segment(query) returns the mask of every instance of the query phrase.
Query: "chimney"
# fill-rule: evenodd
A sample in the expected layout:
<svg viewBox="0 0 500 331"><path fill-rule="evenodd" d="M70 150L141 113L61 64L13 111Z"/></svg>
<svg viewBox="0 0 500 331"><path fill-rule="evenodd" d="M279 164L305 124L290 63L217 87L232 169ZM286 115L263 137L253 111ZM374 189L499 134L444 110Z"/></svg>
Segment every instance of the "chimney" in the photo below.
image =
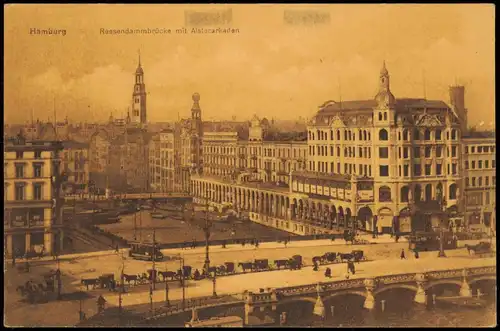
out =
<svg viewBox="0 0 500 331"><path fill-rule="evenodd" d="M454 86L450 86L449 90L450 98L450 103L453 109L458 116L461 124L461 130L464 134L467 130L467 110L465 107L465 86L456 85Z"/></svg>

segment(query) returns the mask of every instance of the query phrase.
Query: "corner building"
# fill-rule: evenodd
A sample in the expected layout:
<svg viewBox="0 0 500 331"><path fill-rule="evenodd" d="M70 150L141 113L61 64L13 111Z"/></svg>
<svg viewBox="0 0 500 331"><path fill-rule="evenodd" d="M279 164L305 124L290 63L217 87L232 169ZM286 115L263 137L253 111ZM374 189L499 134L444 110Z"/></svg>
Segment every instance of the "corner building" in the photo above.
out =
<svg viewBox="0 0 500 331"><path fill-rule="evenodd" d="M4 157L4 254L10 259L14 254L18 257L23 256L38 246L38 248L44 247L46 254L61 253L63 249L64 235L64 228L62 220L62 205L64 201L62 189L63 178L61 172L61 153L64 148L61 142L53 141L26 141L19 137L5 142Z"/></svg>
<svg viewBox="0 0 500 331"><path fill-rule="evenodd" d="M432 230L448 217L459 216L463 211L461 155L461 118L466 118L463 88L450 88L451 106L442 101L411 98L395 98L390 89L390 75L384 64L380 72L378 92L374 99L339 102L329 101L323 104L308 126L305 167L290 169L286 187L274 184L275 175L260 179L265 182L252 189L245 183L226 184L214 180L192 179L194 195L221 202L229 201L249 212L252 221L302 235L340 231L344 228L356 228L370 232L376 229L380 233ZM271 160L287 159L270 153ZM249 161L260 159L250 155ZM227 198L226 191L233 192ZM249 147L256 142L248 142Z"/></svg>

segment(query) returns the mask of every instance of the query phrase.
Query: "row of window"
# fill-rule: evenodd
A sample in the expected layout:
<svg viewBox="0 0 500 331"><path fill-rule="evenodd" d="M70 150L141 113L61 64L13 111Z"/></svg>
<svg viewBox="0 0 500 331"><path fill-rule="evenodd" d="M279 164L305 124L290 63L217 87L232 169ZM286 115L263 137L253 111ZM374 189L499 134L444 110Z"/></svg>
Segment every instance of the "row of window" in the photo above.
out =
<svg viewBox="0 0 500 331"><path fill-rule="evenodd" d="M341 163L337 163L335 169L335 163L331 162L329 168L327 162L318 161L316 166L316 162L310 161L309 164L309 171L317 171L323 173L351 174L355 174L363 176L367 176L372 177L372 169L371 165L364 165L358 164L358 171L356 171L356 164L352 164L344 163L344 168L342 173L341 170Z"/></svg>
<svg viewBox="0 0 500 331"><path fill-rule="evenodd" d="M317 130L316 134L312 131L308 131L308 139L311 140L321 140L336 140L341 140L341 132L338 128L336 131L330 130L330 136L326 131ZM423 135L421 138L421 131L416 128L413 131L413 140L421 140L422 137L424 141L437 140L442 140L442 130L438 129L434 131L427 129L423 130ZM369 130L358 130L358 141L370 141L371 139ZM343 130L344 134L344 141L356 141L356 133L350 130ZM398 140L410 141L409 131L405 128L402 132L398 132ZM379 132L379 140L385 141L388 140L389 135L386 129L381 129ZM451 140L458 140L458 131L455 129L451 129ZM450 141L450 131L446 131L446 139Z"/></svg>
<svg viewBox="0 0 500 331"><path fill-rule="evenodd" d="M313 146L309 146L309 155L314 156L316 150L318 156L335 156L340 157L341 155L341 148L338 146L330 146L330 154L328 155L328 146L316 146L316 148ZM359 147L359 157L363 157L371 158L371 147ZM344 147L344 152L343 157L356 157L356 147ZM336 151L336 153L333 152Z"/></svg>
<svg viewBox="0 0 500 331"><path fill-rule="evenodd" d="M366 165L358 164L358 168L356 168L356 164L352 164L344 163L344 171L341 173L341 163L337 163L336 167L334 162L327 163L329 162L316 161L318 162L309 161L309 170L324 173L350 174L372 176L371 165ZM419 164L413 164L413 176L434 176L432 175L438 176L443 175L443 168L442 164L431 164L423 166L424 171L422 174L422 166ZM398 172L400 177L410 177L410 165L404 165L399 167ZM384 177L389 176L389 165L379 165L379 176ZM458 168L456 163L448 164L447 171L448 175L452 174L455 175L458 173Z"/></svg>
<svg viewBox="0 0 500 331"><path fill-rule="evenodd" d="M18 178L25 178L25 164L20 163L16 163L15 166L15 177ZM36 178L41 178L43 175L43 163L33 163L33 176ZM4 176L7 177L6 174L7 164L4 164Z"/></svg>
<svg viewBox="0 0 500 331"><path fill-rule="evenodd" d="M476 187L482 187L483 185L483 177L477 177L477 183L476 181L476 177L470 177L472 178L466 177L466 186L469 187L469 186ZM488 187L489 185L490 187L489 176L485 176L484 179L484 186ZM491 185L494 186L496 186L496 176L492 176L492 181Z"/></svg>
<svg viewBox="0 0 500 331"><path fill-rule="evenodd" d="M15 183L15 194L14 199L17 201L26 200L26 184L24 183ZM43 187L44 183L34 183L32 184L33 188L33 200L42 200L43 198ZM4 199L8 201L8 192L7 187L4 187Z"/></svg>
<svg viewBox="0 0 500 331"><path fill-rule="evenodd" d="M24 152L22 151L16 151L16 159L23 159L24 155ZM41 157L41 153L43 152L39 151L34 151L34 158L36 159L40 159Z"/></svg>
<svg viewBox="0 0 500 331"><path fill-rule="evenodd" d="M465 161L465 169L469 169L469 166L470 164L470 169L476 169L476 160L475 162L474 160L469 163L469 161ZM477 169L483 169L483 160L478 160L477 163ZM484 169L489 169L490 167L490 165L489 160L484 160ZM496 160L494 159L492 160L491 161L491 168L496 168Z"/></svg>
<svg viewBox="0 0 500 331"><path fill-rule="evenodd" d="M469 146L465 146L465 154L484 153L495 153L495 146L474 146L470 146L470 148L469 150ZM476 147L477 147L477 153L476 151Z"/></svg>
<svg viewBox="0 0 500 331"><path fill-rule="evenodd" d="M330 146L330 154L328 154L328 146L316 146L316 148L313 146L309 146L309 155L314 156L316 150L318 156L334 156L341 157L341 150L339 146ZM427 158L430 158L432 153L432 147L428 146L423 148L419 147L414 147L414 158L420 158L422 149L424 152L424 156ZM367 147L359 147L359 157L364 157L371 158L371 148ZM356 147L345 147L343 157L356 157ZM409 158L409 147L400 147L398 151L399 158ZM379 147L379 157L385 159L389 157L389 151L388 147ZM435 157L442 157L442 146L435 146ZM457 146L451 146L451 157L457 157ZM450 150L448 147L447 150L448 158L450 155Z"/></svg>

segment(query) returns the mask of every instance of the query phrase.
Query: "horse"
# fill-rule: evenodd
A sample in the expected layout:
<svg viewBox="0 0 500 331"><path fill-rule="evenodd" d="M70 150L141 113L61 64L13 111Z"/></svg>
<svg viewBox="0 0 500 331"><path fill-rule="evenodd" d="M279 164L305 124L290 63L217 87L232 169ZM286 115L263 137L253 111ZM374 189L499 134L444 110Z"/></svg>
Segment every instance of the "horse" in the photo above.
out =
<svg viewBox="0 0 500 331"><path fill-rule="evenodd" d="M314 264L316 263L321 264L321 263L323 259L323 257L321 256L314 256L312 259L312 263Z"/></svg>
<svg viewBox="0 0 500 331"><path fill-rule="evenodd" d="M347 261L353 259L354 257L355 256L351 253L339 253L338 256L340 258L341 262Z"/></svg>
<svg viewBox="0 0 500 331"><path fill-rule="evenodd" d="M137 285L138 276L136 275L131 275L123 274L124 279L130 286L130 282L133 281L134 281L134 285Z"/></svg>
<svg viewBox="0 0 500 331"><path fill-rule="evenodd" d="M286 266L288 262L289 261L285 259L282 259L278 260L274 260L274 263L278 269L279 271L282 266L285 267L286 267Z"/></svg>
<svg viewBox="0 0 500 331"><path fill-rule="evenodd" d="M159 274L163 277L163 281L167 280L165 279L169 277L172 279L173 281L176 275L176 273L172 271L159 271Z"/></svg>
<svg viewBox="0 0 500 331"><path fill-rule="evenodd" d="M89 290L89 285L92 285L94 290L99 283L99 279L95 278L92 279L82 279L81 282L85 287L86 285L87 290Z"/></svg>
<svg viewBox="0 0 500 331"><path fill-rule="evenodd" d="M250 269L252 272L254 265L254 263L250 262L242 262L244 263L239 263L238 266L240 266L243 270L244 274L246 271L246 270Z"/></svg>

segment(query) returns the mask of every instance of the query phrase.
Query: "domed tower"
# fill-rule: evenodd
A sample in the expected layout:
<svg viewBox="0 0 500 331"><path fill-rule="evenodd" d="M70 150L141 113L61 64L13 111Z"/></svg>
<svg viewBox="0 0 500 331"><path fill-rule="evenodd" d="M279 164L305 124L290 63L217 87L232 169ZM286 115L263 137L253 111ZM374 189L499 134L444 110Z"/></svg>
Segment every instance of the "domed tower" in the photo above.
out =
<svg viewBox="0 0 500 331"><path fill-rule="evenodd" d="M394 96L390 90L390 77L384 61L383 66L380 72L379 81L379 90L375 98L377 104L376 109L374 115L374 122L376 126L390 126L394 124L395 110L395 105L396 101Z"/></svg>
<svg viewBox="0 0 500 331"><path fill-rule="evenodd" d="M373 117L374 133L372 142L374 149L374 156L372 165L375 170L375 174L374 178L375 182L374 188L377 193L377 203L385 203L391 197L397 196L397 187L393 184L393 180L398 174L396 162L397 158L396 149L394 145L396 135L395 130L395 108L396 100L390 90L390 83L389 74L384 61L379 77L379 90L375 97L376 105L373 111Z"/></svg>
<svg viewBox="0 0 500 331"><path fill-rule="evenodd" d="M140 52L138 66L135 73L135 81L133 94L132 99L132 111L131 122L138 124L146 124L147 120L146 113L146 93L144 79L144 73L143 69L141 65Z"/></svg>

